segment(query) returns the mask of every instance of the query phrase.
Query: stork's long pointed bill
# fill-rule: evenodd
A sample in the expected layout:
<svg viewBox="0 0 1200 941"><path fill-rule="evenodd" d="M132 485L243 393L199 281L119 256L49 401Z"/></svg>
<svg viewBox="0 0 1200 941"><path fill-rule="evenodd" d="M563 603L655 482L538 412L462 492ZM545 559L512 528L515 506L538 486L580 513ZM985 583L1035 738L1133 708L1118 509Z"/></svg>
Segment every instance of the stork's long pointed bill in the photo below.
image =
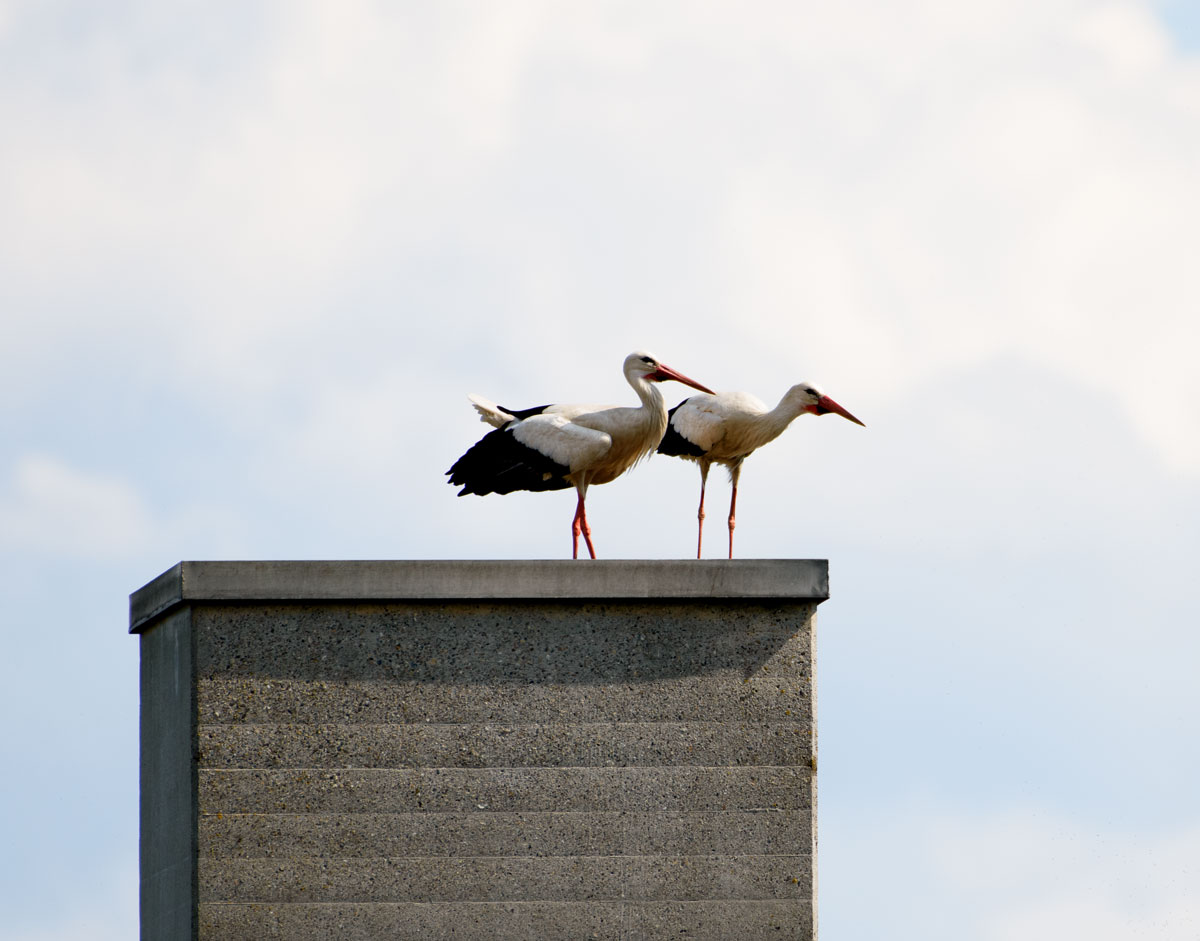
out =
<svg viewBox="0 0 1200 941"><path fill-rule="evenodd" d="M703 392L710 394L715 394L711 389L665 365L660 363L656 371L646 377L652 381L659 382L669 380L677 381Z"/></svg>
<svg viewBox="0 0 1200 941"><path fill-rule="evenodd" d="M830 412L836 413L853 422L865 427L865 424L829 397L823 394L819 399L816 409L818 415Z"/></svg>

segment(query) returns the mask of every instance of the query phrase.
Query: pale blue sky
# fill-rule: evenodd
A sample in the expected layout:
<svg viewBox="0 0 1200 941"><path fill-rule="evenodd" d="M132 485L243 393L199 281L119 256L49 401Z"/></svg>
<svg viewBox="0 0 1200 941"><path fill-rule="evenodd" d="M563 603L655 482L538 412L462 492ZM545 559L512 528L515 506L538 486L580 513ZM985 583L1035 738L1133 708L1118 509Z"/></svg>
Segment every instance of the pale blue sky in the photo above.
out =
<svg viewBox="0 0 1200 941"><path fill-rule="evenodd" d="M1161 17L1165 28L1168 32L1174 45L1183 52L1194 55L1200 51L1200 7L1188 0L1164 0L1159 7Z"/></svg>
<svg viewBox="0 0 1200 941"><path fill-rule="evenodd" d="M556 558L569 552L570 493L458 499L441 474L484 430L465 399L472 390L517 407L561 399L629 401L619 364L637 346L715 388L744 388L772 402L797 380L815 381L868 425L808 417L747 462L739 495L739 555L830 558L834 596L819 613L820 917L824 939L1194 939L1200 932L1200 834L1195 564L1200 555L1200 339L1194 257L1200 217L1200 30L1191 4L1058 0L707 4L124 4L0 3L0 439L0 616L10 649L0 666L3 831L0 906L17 941L126 940L136 925L137 641L125 635L127 594L181 558ZM693 544L698 474L686 464L658 458L588 496L596 544L603 557L687 557ZM709 517L719 523L728 489L714 474Z"/></svg>

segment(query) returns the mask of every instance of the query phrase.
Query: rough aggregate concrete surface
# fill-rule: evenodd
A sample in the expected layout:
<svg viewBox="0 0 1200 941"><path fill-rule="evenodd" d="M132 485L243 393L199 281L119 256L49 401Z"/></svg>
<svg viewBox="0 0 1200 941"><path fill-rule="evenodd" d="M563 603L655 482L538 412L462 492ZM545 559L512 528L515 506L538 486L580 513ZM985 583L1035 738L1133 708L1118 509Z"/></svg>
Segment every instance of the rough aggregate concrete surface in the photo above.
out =
<svg viewBox="0 0 1200 941"><path fill-rule="evenodd" d="M143 723L143 806L156 784L146 776L147 727L164 742L182 735L191 741L189 768L173 748L172 802L150 801L176 861L181 847L194 846L194 871L166 885L191 894L192 936L201 939L471 939L814 938L815 759L812 645L817 599L723 599L222 601L193 598L140 629L158 676L143 676L143 700L166 697L172 651L185 650L191 697L175 695L171 722ZM176 899L156 896L149 912L143 897L143 939L178 936L180 920L161 916ZM173 634L168 647L154 633L167 621ZM184 779L194 788L186 802L176 794Z"/></svg>

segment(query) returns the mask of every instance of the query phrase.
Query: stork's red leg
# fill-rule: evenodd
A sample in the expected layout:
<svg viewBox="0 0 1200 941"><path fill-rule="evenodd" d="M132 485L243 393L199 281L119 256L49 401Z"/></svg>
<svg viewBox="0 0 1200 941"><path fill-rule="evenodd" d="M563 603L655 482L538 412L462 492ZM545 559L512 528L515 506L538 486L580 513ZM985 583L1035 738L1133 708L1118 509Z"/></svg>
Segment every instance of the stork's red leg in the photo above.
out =
<svg viewBox="0 0 1200 941"><path fill-rule="evenodd" d="M581 530L581 524L580 520L581 510L583 505L582 498L580 498L572 522L572 559L578 559L578 541Z"/></svg>
<svg viewBox="0 0 1200 941"><path fill-rule="evenodd" d="M708 473L709 467L706 463L700 463L701 483L700 499L698 513L698 530L697 553L697 559L701 559L702 540L703 524L705 517L704 505L705 499L706 481Z"/></svg>
<svg viewBox="0 0 1200 941"><path fill-rule="evenodd" d="M738 485L738 481L740 474L740 465L734 465L731 469L731 481L732 489L729 514L728 519L729 541L729 559L733 559L733 538L735 526L735 511Z"/></svg>
<svg viewBox="0 0 1200 941"><path fill-rule="evenodd" d="M595 560L597 557L593 544L590 537L591 531L586 517L586 513L581 500L581 519L580 519L583 536L590 554L591 559Z"/></svg>
<svg viewBox="0 0 1200 941"><path fill-rule="evenodd" d="M579 535L582 533L592 559L596 559L596 554L590 536L590 527L586 518L584 494L580 491L575 514L572 525L573 539L573 560L578 558L577 552Z"/></svg>
<svg viewBox="0 0 1200 941"><path fill-rule="evenodd" d="M735 526L735 510L737 491L736 486L733 486L728 519L729 541L729 559L733 559L733 537Z"/></svg>

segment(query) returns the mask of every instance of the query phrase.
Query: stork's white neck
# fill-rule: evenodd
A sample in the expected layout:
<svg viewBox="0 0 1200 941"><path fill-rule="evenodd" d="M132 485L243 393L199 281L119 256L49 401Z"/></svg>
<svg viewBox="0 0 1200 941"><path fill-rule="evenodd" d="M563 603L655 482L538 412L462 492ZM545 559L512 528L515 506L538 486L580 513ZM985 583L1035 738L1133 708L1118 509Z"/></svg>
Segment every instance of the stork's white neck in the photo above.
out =
<svg viewBox="0 0 1200 941"><path fill-rule="evenodd" d="M789 390L774 408L761 414L746 432L745 445L750 451L773 440L785 431L796 418L805 413L806 405Z"/></svg>
<svg viewBox="0 0 1200 941"><path fill-rule="evenodd" d="M630 378L630 384L641 401L644 408L654 411L665 411L665 402L657 383L652 382L641 376Z"/></svg>
<svg viewBox="0 0 1200 941"><path fill-rule="evenodd" d="M786 427L796 418L805 412L808 403L803 402L795 395L794 390L789 389L770 413L774 420L782 423L781 430Z"/></svg>
<svg viewBox="0 0 1200 941"><path fill-rule="evenodd" d="M641 408L635 410L642 426L645 441L651 442L646 448L647 452L657 446L667 428L668 414L664 399L658 383L652 382L643 377L636 377L629 380L642 404Z"/></svg>

